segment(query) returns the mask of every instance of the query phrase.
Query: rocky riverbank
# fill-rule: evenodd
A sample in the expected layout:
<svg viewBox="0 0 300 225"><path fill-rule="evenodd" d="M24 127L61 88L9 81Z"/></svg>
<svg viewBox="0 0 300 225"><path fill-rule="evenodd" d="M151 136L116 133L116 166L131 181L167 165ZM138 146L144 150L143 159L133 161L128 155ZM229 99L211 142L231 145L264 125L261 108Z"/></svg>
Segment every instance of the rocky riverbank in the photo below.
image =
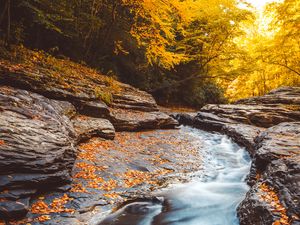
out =
<svg viewBox="0 0 300 225"><path fill-rule="evenodd" d="M100 214L129 198L145 196L153 190L166 184L169 178L178 179L190 172L198 170L201 164L201 157L193 147L202 143L190 144L195 141L192 135L186 134L178 135L178 130L159 130L148 133L140 131L152 129L174 128L180 123L194 126L205 130L220 132L226 134L239 144L247 147L253 159L252 169L248 179L251 189L237 210L242 225L290 224L295 225L300 224L300 188L300 88L281 88L261 97L246 99L230 105L206 105L199 113L168 115L160 111L153 97L147 93L102 75L93 70L66 60L51 59L52 67L44 62L22 63L0 60L0 223L13 224L96 224ZM38 57L35 53L31 53L33 58Z"/></svg>
<svg viewBox="0 0 300 225"><path fill-rule="evenodd" d="M49 213L68 213L73 215L82 210L82 206L77 202L77 207L71 207L66 211L65 206L71 199L70 195L56 196L51 210L48 206L42 204L33 206L38 198L49 200L44 196L40 193L66 193L71 190L80 192L81 196L72 198L78 200L87 198L84 188L74 182L74 178L93 179L98 177L94 173L100 171L108 173L106 168L113 167L114 161L99 165L93 161L94 148L109 140L121 138L115 131L136 131L165 128L173 128L179 123L166 114L159 111L158 107L152 96L147 93L103 76L85 67L74 67L71 73L61 74L44 66L36 66L32 68L24 63L14 63L3 60L0 64L0 192L0 218L7 221L23 218L30 212L42 216L37 222L50 221ZM109 201L102 201L101 195L94 202L89 198L89 205L84 208L93 208L98 205L107 205ZM99 177L98 183L112 187L116 184L110 179L106 180ZM134 170L129 162L125 162L123 172ZM83 147L79 144L87 142L94 147ZM163 173L163 167L157 167L158 173ZM75 172L78 168L82 169L81 173L77 176ZM87 160L92 162L82 162L77 160ZM132 176L139 176L144 174L132 174ZM91 138L98 138L95 143Z"/></svg>
<svg viewBox="0 0 300 225"><path fill-rule="evenodd" d="M205 130L220 132L226 134L239 144L245 146L249 151L253 159L251 173L248 178L248 183L252 186L245 199L240 205L238 209L238 213L241 225L267 225L265 224L283 225L287 224L296 225L300 224L300 127L300 88L284 87L273 91L265 96L241 100L231 105L208 105L201 109L197 115L181 114L172 115L182 124L188 124Z"/></svg>

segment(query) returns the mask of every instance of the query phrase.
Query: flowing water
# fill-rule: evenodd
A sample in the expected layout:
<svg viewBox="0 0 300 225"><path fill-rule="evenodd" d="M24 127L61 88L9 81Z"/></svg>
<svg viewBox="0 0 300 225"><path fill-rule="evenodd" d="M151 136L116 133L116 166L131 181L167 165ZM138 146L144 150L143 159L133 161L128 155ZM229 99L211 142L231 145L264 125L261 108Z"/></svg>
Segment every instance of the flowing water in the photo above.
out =
<svg viewBox="0 0 300 225"><path fill-rule="evenodd" d="M245 182L245 176L249 173L250 165L250 158L245 149L237 145L224 135L214 134L188 127L181 127L183 131L196 136L202 143L202 147L199 147L199 154L203 155L203 168L194 174L190 182L180 185L176 185L169 189L158 194L158 201L134 202L125 206L112 214L100 223L102 225L195 225L237 225L239 224L236 212L237 207L244 197L248 187ZM160 196L164 201L159 201Z"/></svg>

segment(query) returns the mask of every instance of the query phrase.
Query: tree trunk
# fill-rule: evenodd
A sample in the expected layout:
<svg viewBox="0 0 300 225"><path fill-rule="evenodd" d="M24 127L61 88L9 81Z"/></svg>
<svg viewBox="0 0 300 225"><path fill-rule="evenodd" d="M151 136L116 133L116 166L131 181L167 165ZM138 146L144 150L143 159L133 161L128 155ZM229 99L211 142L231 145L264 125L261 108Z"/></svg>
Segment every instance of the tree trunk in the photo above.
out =
<svg viewBox="0 0 300 225"><path fill-rule="evenodd" d="M10 39L11 27L11 0L7 0L7 35L6 39L7 43L10 43Z"/></svg>
<svg viewBox="0 0 300 225"><path fill-rule="evenodd" d="M106 45L111 33L113 29L114 24L116 20L117 6L118 6L116 1L113 1L112 4L111 20L111 22L107 28L107 30L104 36L103 42L103 46L105 46Z"/></svg>
<svg viewBox="0 0 300 225"><path fill-rule="evenodd" d="M2 23L4 18L6 13L7 13L8 1L6 1L5 5L2 12L0 16L0 26Z"/></svg>

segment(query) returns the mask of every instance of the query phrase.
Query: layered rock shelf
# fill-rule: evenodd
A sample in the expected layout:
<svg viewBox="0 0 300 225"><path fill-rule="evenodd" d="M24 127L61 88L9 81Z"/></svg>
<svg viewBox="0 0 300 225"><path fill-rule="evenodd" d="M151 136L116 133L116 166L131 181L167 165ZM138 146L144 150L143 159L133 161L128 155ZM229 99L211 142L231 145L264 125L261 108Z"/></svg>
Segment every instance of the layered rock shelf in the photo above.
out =
<svg viewBox="0 0 300 225"><path fill-rule="evenodd" d="M249 151L253 159L251 173L248 178L248 183L252 186L245 199L240 205L238 209L238 213L241 225L247 225L286 224L296 225L300 224L300 121L300 88L296 87L284 87L273 91L265 96L241 100L234 104L230 105L210 105L203 107L197 115L181 114L172 115L182 124L188 124L206 130L220 132L226 134L239 144L245 146Z"/></svg>
<svg viewBox="0 0 300 225"><path fill-rule="evenodd" d="M30 69L22 65L11 65L0 61L0 192L0 219L18 219L24 217L28 212L31 198L41 192L47 192L55 190L70 190L71 175L74 164L80 152L77 145L94 137L112 140L115 136L115 131L131 131L164 128L173 128L178 124L176 120L158 110L158 106L152 96L147 93L97 74L93 77L85 76L77 77L67 76L55 77L51 71L44 68L36 69ZM106 94L109 98L109 102L105 102Z"/></svg>

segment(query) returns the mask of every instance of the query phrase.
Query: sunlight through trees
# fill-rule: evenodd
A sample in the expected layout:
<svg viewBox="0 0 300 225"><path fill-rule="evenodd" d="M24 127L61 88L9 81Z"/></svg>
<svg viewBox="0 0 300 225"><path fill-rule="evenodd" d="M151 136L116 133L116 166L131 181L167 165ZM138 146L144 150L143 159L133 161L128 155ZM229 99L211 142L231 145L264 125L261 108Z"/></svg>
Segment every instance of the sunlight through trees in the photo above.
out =
<svg viewBox="0 0 300 225"><path fill-rule="evenodd" d="M27 47L46 51L55 56L69 57L73 60L87 64L108 75L134 85L150 92L161 102L172 104L184 104L198 107L210 102L225 102L224 94L231 101L241 98L265 94L272 89L284 85L300 85L300 69L299 60L300 0L271 1L215 0L208 1L200 0L79 0L20 0L12 1L6 0L0 7L0 19L1 39L10 44L22 44Z"/></svg>

